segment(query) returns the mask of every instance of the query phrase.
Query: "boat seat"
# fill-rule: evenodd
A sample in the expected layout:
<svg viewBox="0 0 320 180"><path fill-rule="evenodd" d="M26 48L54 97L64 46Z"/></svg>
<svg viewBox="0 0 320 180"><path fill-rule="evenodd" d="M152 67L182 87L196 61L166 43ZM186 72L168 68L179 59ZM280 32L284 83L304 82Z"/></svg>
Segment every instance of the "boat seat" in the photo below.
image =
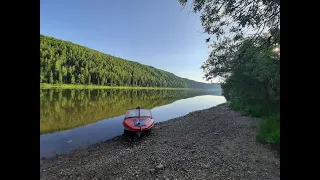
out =
<svg viewBox="0 0 320 180"><path fill-rule="evenodd" d="M140 119L140 123L139 123L139 119L135 119L133 120L135 126L141 127L141 126L145 126L146 125L146 120L143 119ZM138 123L139 123L139 124Z"/></svg>

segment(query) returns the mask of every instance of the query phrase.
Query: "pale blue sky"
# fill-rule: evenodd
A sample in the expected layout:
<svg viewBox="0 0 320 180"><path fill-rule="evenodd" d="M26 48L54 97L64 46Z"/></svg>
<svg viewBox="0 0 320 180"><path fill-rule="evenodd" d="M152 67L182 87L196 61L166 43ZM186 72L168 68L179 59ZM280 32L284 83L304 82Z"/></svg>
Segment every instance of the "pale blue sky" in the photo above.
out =
<svg viewBox="0 0 320 180"><path fill-rule="evenodd" d="M46 35L69 41L109 54L126 59L138 62L171 72L179 76L198 81L203 82L203 72L200 67L207 57L209 50L205 41L208 36L202 34L203 30L200 23L199 14L189 13L190 7L182 8L177 0L40 0L40 33Z"/></svg>

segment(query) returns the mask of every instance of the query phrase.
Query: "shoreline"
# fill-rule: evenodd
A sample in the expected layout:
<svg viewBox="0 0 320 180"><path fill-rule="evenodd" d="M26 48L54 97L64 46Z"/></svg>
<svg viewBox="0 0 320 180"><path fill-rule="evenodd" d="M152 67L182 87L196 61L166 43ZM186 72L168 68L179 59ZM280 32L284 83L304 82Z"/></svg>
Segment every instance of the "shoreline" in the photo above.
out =
<svg viewBox="0 0 320 180"><path fill-rule="evenodd" d="M186 88L179 88L161 87L148 87L130 86L108 86L90 85L71 84L48 84L40 83L40 89L135 89L140 90L138 89L149 90L147 89L152 90L191 90L210 91L221 91L221 89L204 89Z"/></svg>
<svg viewBox="0 0 320 180"><path fill-rule="evenodd" d="M133 140L124 136L118 136L103 142L98 143L82 149L78 149L68 154L57 155L56 157L40 159L40 179L59 179L63 178L72 179L82 178L87 179L157 179L224 179L228 178L241 179L280 179L280 160L275 151L260 143L255 140L256 133L258 128L258 119L251 117L241 115L241 113L231 110L228 103L225 103L206 109L191 112L184 116L176 118L163 122L156 123L153 129L147 134L141 138Z"/></svg>

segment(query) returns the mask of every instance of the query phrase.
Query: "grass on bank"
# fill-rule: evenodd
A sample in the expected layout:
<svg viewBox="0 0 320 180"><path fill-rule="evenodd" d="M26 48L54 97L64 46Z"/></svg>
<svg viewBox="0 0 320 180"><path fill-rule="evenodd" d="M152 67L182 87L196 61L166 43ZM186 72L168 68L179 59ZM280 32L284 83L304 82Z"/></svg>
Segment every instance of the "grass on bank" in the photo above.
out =
<svg viewBox="0 0 320 180"><path fill-rule="evenodd" d="M216 91L220 91L220 89L202 89L184 88L179 88L161 87L147 87L129 86L108 86L90 85L71 84L50 84L40 83L40 89L141 89L160 90L197 90Z"/></svg>
<svg viewBox="0 0 320 180"><path fill-rule="evenodd" d="M278 102L264 102L248 104L237 102L232 102L230 107L234 110L238 111L242 111L249 115L262 118L263 119L259 122L259 126L258 133L256 139L261 142L269 144L277 148L280 144L280 103Z"/></svg>
<svg viewBox="0 0 320 180"><path fill-rule="evenodd" d="M277 115L268 117L267 117L260 121L259 126L259 131L257 136L257 140L263 142L265 142L272 145L280 144L280 114Z"/></svg>
<svg viewBox="0 0 320 180"><path fill-rule="evenodd" d="M175 90L186 90L189 88L172 88L154 87L142 87L124 86L107 86L89 85L69 84L48 84L40 83L40 89L158 89Z"/></svg>

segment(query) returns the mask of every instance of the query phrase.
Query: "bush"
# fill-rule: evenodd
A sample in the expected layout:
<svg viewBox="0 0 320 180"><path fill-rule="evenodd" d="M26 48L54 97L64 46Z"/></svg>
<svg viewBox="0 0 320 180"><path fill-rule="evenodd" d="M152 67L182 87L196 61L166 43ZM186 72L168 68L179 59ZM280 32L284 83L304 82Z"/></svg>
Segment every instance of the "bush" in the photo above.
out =
<svg viewBox="0 0 320 180"><path fill-rule="evenodd" d="M242 111L248 115L250 115L256 117L267 117L272 116L276 114L280 113L280 102L278 101L269 101L266 100L262 101L254 101L243 103L245 102L239 101L235 101L231 103L231 108L236 111Z"/></svg>
<svg viewBox="0 0 320 180"><path fill-rule="evenodd" d="M280 144L280 114L277 114L279 115L267 117L260 121L259 126L259 128L257 138L258 141L266 143L273 145L278 144Z"/></svg>

